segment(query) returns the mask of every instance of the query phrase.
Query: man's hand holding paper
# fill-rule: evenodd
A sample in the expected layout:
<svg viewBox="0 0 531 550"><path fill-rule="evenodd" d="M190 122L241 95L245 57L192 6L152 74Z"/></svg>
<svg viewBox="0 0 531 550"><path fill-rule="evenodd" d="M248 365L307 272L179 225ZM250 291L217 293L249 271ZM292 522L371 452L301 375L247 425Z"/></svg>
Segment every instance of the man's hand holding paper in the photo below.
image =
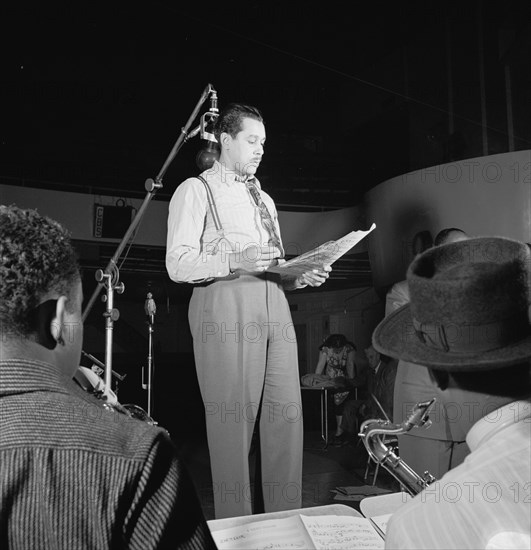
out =
<svg viewBox="0 0 531 550"><path fill-rule="evenodd" d="M284 276L296 276L300 278L304 276L309 281L318 281L322 277L326 278L314 286L318 286L324 282L328 276L332 264L357 244L367 235L376 228L374 222L368 231L352 231L338 240L326 242L318 247L302 254L288 261L269 267L268 271L278 273ZM310 282L303 284L312 284Z"/></svg>
<svg viewBox="0 0 531 550"><path fill-rule="evenodd" d="M330 266L324 266L319 269L313 269L302 274L298 276L297 281L300 286L308 286L317 287L323 284L327 280L332 269Z"/></svg>

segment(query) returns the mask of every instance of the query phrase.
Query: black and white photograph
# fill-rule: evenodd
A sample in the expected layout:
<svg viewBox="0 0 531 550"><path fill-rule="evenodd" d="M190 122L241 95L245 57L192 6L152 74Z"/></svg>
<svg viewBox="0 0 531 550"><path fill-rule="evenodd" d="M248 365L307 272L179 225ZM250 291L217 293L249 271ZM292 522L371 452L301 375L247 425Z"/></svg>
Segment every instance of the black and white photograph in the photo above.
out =
<svg viewBox="0 0 531 550"><path fill-rule="evenodd" d="M234 0L230 2L96 2L15 4L2 7L0 99L0 546L7 549L193 549L531 549L531 4L523 0L324 2Z"/></svg>

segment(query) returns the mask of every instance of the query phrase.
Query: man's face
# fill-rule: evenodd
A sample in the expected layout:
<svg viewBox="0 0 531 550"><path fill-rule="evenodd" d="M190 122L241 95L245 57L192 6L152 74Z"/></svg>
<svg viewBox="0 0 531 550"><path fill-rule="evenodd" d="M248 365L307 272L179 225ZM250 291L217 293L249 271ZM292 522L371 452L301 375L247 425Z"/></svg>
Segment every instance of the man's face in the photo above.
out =
<svg viewBox="0 0 531 550"><path fill-rule="evenodd" d="M377 367L379 360L379 355L377 351L371 346L369 348L365 349L365 354L368 360L369 365L373 370Z"/></svg>
<svg viewBox="0 0 531 550"><path fill-rule="evenodd" d="M235 171L242 176L253 175L255 174L261 161L264 151L264 146L266 138L265 128L263 123L251 118L243 118L241 126L241 130L234 139L230 135L226 135L225 149L224 153L228 165L227 168Z"/></svg>

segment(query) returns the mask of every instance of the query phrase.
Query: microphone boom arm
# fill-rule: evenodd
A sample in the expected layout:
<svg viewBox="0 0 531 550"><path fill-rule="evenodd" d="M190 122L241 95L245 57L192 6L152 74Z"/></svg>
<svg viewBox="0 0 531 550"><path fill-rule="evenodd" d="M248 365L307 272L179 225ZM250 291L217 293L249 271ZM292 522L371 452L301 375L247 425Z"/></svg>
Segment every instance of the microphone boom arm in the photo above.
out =
<svg viewBox="0 0 531 550"><path fill-rule="evenodd" d="M202 105L210 94L217 102L217 94L212 85L208 84L205 88L199 100L169 154L161 169L154 180L150 178L145 181L145 188L147 192L142 204L136 213L130 225L104 270L97 270L96 275L97 284L82 314L82 321L85 321L103 287L106 285L108 306L104 316L106 320L106 335L105 352L106 356L105 367L105 392L112 391L111 385L112 377L112 343L113 321L119 317L119 312L112 307L112 298L114 290L123 289L123 283L119 283L119 274L118 261L125 247L133 235L157 190L162 188L162 180L167 170L188 136L189 128L197 116Z"/></svg>
<svg viewBox="0 0 531 550"><path fill-rule="evenodd" d="M139 224L150 202L157 190L162 188L162 180L167 170L185 141L189 138L188 130L197 116L201 107L210 94L217 94L211 83L209 83L202 92L201 96L192 113L187 121L161 169L154 180L150 178L146 180L145 185L147 193L141 206L138 210L129 227L112 257L109 261L104 271L105 274L110 274L117 265L118 260L123 250ZM104 285L102 281L98 283L82 314L83 321L85 321L101 290Z"/></svg>

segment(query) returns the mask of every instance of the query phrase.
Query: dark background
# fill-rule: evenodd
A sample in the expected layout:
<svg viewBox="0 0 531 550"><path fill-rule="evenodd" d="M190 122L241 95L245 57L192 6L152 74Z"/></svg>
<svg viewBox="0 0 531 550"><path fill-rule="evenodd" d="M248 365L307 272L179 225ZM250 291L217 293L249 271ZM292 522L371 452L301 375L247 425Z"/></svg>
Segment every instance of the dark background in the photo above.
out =
<svg viewBox="0 0 531 550"><path fill-rule="evenodd" d="M23 3L2 8L0 95L2 118L0 125L0 183L127 197L145 197L144 181L157 175L206 86L211 83L218 92L220 107L233 100L257 105L264 114L268 139L259 178L280 209L309 211L360 205L366 192L382 181L415 169L466 158L531 148L530 4L527 0L364 2L184 2L158 0L149 2ZM127 350L114 356L115 368L128 375L120 390L122 400L145 404L146 393L140 390L141 365L146 365L146 328L142 323L142 305L148 289L153 292L159 307L156 331L156 416L177 436L190 437L202 428L202 409L196 382L186 315L190 287L170 283L164 270L164 249L132 246L121 269L127 292L117 300L122 313L114 333L115 349ZM194 159L201 146L199 137L185 144L170 167L155 199L168 200L180 181L198 172ZM84 286L87 297L94 286L94 270L105 266L116 249L112 244L77 243L85 271ZM86 320L87 350L103 360L104 328L101 303ZM371 286L367 255L351 259L345 284L353 288ZM166 353L169 332L179 341L178 353ZM509 132L507 109L512 110L515 131Z"/></svg>
<svg viewBox="0 0 531 550"><path fill-rule="evenodd" d="M144 180L158 173L208 82L218 91L220 107L231 101L247 102L262 108L269 138L259 178L281 208L328 208L359 204L367 190L386 179L425 166L482 155L482 123L486 122L489 154L508 150L506 67L510 67L515 149L528 149L531 143L530 28L529 1L492 1L320 2L180 2L159 0L150 2L41 3L4 9L1 90L3 121L0 128L1 175L5 183L37 181L89 191L144 195ZM197 172L194 160L201 143L197 137L182 148L166 175L160 197L168 199L181 180ZM486 121L482 121L481 87L485 92ZM449 116L453 116L453 132L449 127Z"/></svg>

